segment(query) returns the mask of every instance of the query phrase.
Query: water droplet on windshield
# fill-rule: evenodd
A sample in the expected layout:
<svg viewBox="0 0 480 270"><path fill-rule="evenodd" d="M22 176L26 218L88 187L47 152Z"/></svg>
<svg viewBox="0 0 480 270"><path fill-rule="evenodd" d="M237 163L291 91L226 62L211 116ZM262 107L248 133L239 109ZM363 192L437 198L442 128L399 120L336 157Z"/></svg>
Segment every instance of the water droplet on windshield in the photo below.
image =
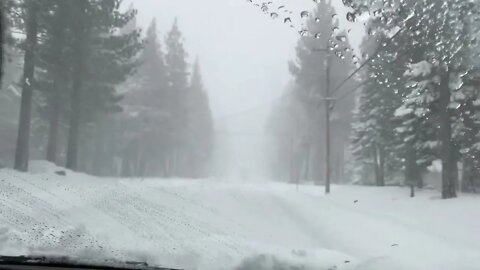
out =
<svg viewBox="0 0 480 270"><path fill-rule="evenodd" d="M338 36L336 36L336 38L338 41L345 42L347 40L346 36L342 35Z"/></svg>
<svg viewBox="0 0 480 270"><path fill-rule="evenodd" d="M355 22L356 18L356 15L354 13L350 12L348 12L346 16L347 20L351 22Z"/></svg>
<svg viewBox="0 0 480 270"><path fill-rule="evenodd" d="M308 36L308 31L304 29L303 29L299 31L299 34L304 37L307 36Z"/></svg>
<svg viewBox="0 0 480 270"><path fill-rule="evenodd" d="M301 18L305 18L309 17L309 12L307 11L303 11L300 13L301 17Z"/></svg>
<svg viewBox="0 0 480 270"><path fill-rule="evenodd" d="M292 18L288 17L284 19L284 23L291 23L291 19Z"/></svg>
<svg viewBox="0 0 480 270"><path fill-rule="evenodd" d="M316 33L314 37L316 38L314 39L320 39L321 35L321 33Z"/></svg>
<svg viewBox="0 0 480 270"><path fill-rule="evenodd" d="M268 7L265 3L261 5L263 6L261 8L262 12L266 12L264 13L268 12Z"/></svg>
<svg viewBox="0 0 480 270"><path fill-rule="evenodd" d="M351 7L353 4L353 0L342 0L343 5L348 6L346 7Z"/></svg>
<svg viewBox="0 0 480 270"><path fill-rule="evenodd" d="M270 15L272 19L274 19L278 18L278 13L272 12Z"/></svg>

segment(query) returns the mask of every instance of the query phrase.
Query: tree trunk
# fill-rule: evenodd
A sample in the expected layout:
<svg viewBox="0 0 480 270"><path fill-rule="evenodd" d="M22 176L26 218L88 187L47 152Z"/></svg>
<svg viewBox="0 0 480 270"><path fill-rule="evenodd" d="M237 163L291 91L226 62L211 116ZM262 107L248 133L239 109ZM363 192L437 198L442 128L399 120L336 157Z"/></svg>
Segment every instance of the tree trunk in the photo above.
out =
<svg viewBox="0 0 480 270"><path fill-rule="evenodd" d="M76 171L78 164L78 149L80 130L82 111L82 102L83 94L85 65L86 49L88 45L88 37L85 19L86 1L82 0L77 0L72 2L75 7L73 22L75 34L77 37L73 54L75 55L74 59L73 76L73 86L71 96L71 103L70 124L68 138L67 160L66 165L67 168Z"/></svg>
<svg viewBox="0 0 480 270"><path fill-rule="evenodd" d="M463 160L463 169L461 185L461 191L464 192L474 192L474 180L475 174L474 159L470 156L466 156Z"/></svg>
<svg viewBox="0 0 480 270"><path fill-rule="evenodd" d="M60 119L61 104L60 97L58 91L55 94L54 101L50 112L49 123L49 129L47 146L46 159L53 163L57 163L57 146L59 129Z"/></svg>
<svg viewBox="0 0 480 270"><path fill-rule="evenodd" d="M50 100L49 130L47 144L46 159L53 163L57 163L57 150L59 130L61 118L60 115L62 111L62 103L63 91L67 90L68 79L66 78L67 74L67 62L64 58L65 54L61 53L68 44L66 39L64 27L61 23L69 16L68 11L68 3L64 1L60 1L58 4L58 9L55 15L56 18L54 22L55 24L53 31L54 37L52 51L60 53L59 57L53 69L54 74L53 91L53 96L50 96Z"/></svg>
<svg viewBox="0 0 480 270"><path fill-rule="evenodd" d="M385 186L384 174L385 170L385 156L384 152L383 147L379 146L378 144L374 143L373 148L373 156L375 175L376 181L376 185L379 186Z"/></svg>
<svg viewBox="0 0 480 270"><path fill-rule="evenodd" d="M372 148L373 158L373 165L375 176L375 184L378 185L379 181L380 174L379 171L378 158L378 154L376 144L373 144Z"/></svg>
<svg viewBox="0 0 480 270"><path fill-rule="evenodd" d="M100 176L104 176L103 172L105 153L104 136L104 132L103 128L104 124L103 121L99 120L100 121L97 121L95 129L96 129L95 134L93 139L94 143L94 155L91 159L91 165L92 173L95 175Z"/></svg>
<svg viewBox="0 0 480 270"><path fill-rule="evenodd" d="M378 151L379 167L378 165L379 171L379 177L378 186L385 186L385 154L384 147L382 146L378 146Z"/></svg>
<svg viewBox="0 0 480 270"><path fill-rule="evenodd" d="M66 168L73 170L77 170L78 162L78 152L79 136L81 119L81 103L80 105L82 94L82 83L80 78L74 79L74 84L71 97L72 108L69 121L70 125L68 137L68 142L67 157ZM79 76L78 74L74 76Z"/></svg>
<svg viewBox="0 0 480 270"><path fill-rule="evenodd" d="M455 191L459 191L460 189L459 169L458 167L457 156L459 156L455 153L456 151L457 150L452 151L454 152L452 159L454 162L452 168L452 175L454 183Z"/></svg>
<svg viewBox="0 0 480 270"><path fill-rule="evenodd" d="M441 85L439 87L440 92L439 103L439 122L440 120L439 137L441 146L440 149L440 155L442 163L442 199L454 198L456 197L454 168L455 162L453 153L452 131L451 120L448 106L450 102L451 94L449 87L449 74L447 73L442 75Z"/></svg>
<svg viewBox="0 0 480 270"><path fill-rule="evenodd" d="M406 154L405 159L405 185L412 187L423 188L424 183L423 185L422 173L416 161L417 161L417 157L415 151L410 144L407 144Z"/></svg>
<svg viewBox="0 0 480 270"><path fill-rule="evenodd" d="M307 181L311 180L310 179L310 163L311 149L310 144L306 149L305 165L304 178Z"/></svg>
<svg viewBox="0 0 480 270"><path fill-rule="evenodd" d="M3 72L3 62L4 57L3 50L4 43L5 38L4 37L6 29L5 25L6 21L5 16L6 16L5 11L5 7L3 1L0 1L0 90L2 86Z"/></svg>
<svg viewBox="0 0 480 270"><path fill-rule="evenodd" d="M475 179L477 171L475 167L475 157L473 151L473 146L476 142L476 136L479 131L477 126L476 126L473 118L476 114L475 108L473 104L473 100L469 99L464 106L465 110L462 116L464 120L463 123L465 127L465 143L468 148L468 152L464 154L463 161L463 165L461 187L461 192L475 192Z"/></svg>
<svg viewBox="0 0 480 270"><path fill-rule="evenodd" d="M37 34L38 30L37 15L38 8L37 1L30 0L26 2L26 34L25 51L23 73L23 81L20 112L18 133L16 147L15 160L14 169L21 171L28 171L29 149L29 145L31 121L32 100L33 92L35 61L35 52L37 44Z"/></svg>

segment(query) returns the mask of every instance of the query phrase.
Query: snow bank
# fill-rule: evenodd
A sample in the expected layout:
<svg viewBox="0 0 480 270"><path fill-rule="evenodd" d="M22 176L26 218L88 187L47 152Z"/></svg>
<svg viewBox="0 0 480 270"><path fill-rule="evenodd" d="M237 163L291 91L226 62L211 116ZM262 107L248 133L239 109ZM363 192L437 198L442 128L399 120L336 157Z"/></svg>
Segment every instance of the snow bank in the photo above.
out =
<svg viewBox="0 0 480 270"><path fill-rule="evenodd" d="M439 199L436 191L422 191L417 198L409 199L407 189L389 188L334 186L332 196L324 196L321 187L303 186L297 191L294 186L274 183L237 183L208 180L199 181L152 179L132 179L126 180L99 178L67 171L66 177L55 174L60 168L44 162L34 162L32 168L37 174L24 174L8 170L0 170L0 253L8 255L31 254L44 254L69 255L77 258L100 259L108 258L133 261L146 261L151 264L190 269L363 269L405 269L412 270L480 269L480 233L479 197L471 196L445 201Z"/></svg>

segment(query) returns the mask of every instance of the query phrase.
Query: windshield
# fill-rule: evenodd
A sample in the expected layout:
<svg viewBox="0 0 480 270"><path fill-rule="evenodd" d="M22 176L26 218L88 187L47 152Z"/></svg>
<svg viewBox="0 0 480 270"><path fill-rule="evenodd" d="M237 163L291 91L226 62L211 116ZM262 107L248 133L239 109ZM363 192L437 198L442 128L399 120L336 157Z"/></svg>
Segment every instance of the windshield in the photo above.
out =
<svg viewBox="0 0 480 270"><path fill-rule="evenodd" d="M175 1L131 0L0 0L1 35L0 112L0 256L68 257L70 262L85 261L105 265L132 261L180 269L416 269L421 270L480 269L480 154L480 61L479 54L480 2L472 0L271 0L193 0Z"/></svg>

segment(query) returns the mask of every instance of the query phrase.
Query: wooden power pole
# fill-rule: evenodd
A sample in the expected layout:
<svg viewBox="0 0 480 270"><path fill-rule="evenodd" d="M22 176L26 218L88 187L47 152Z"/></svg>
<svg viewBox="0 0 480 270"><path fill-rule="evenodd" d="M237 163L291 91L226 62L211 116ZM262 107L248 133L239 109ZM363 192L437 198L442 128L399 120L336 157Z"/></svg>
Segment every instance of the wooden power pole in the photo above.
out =
<svg viewBox="0 0 480 270"><path fill-rule="evenodd" d="M325 97L325 153L326 157L325 158L325 194L330 194L331 174L331 165L330 163L331 159L330 130L330 101L331 103L330 94L330 78L331 58L329 53L327 51L326 55L325 66L326 74Z"/></svg>

